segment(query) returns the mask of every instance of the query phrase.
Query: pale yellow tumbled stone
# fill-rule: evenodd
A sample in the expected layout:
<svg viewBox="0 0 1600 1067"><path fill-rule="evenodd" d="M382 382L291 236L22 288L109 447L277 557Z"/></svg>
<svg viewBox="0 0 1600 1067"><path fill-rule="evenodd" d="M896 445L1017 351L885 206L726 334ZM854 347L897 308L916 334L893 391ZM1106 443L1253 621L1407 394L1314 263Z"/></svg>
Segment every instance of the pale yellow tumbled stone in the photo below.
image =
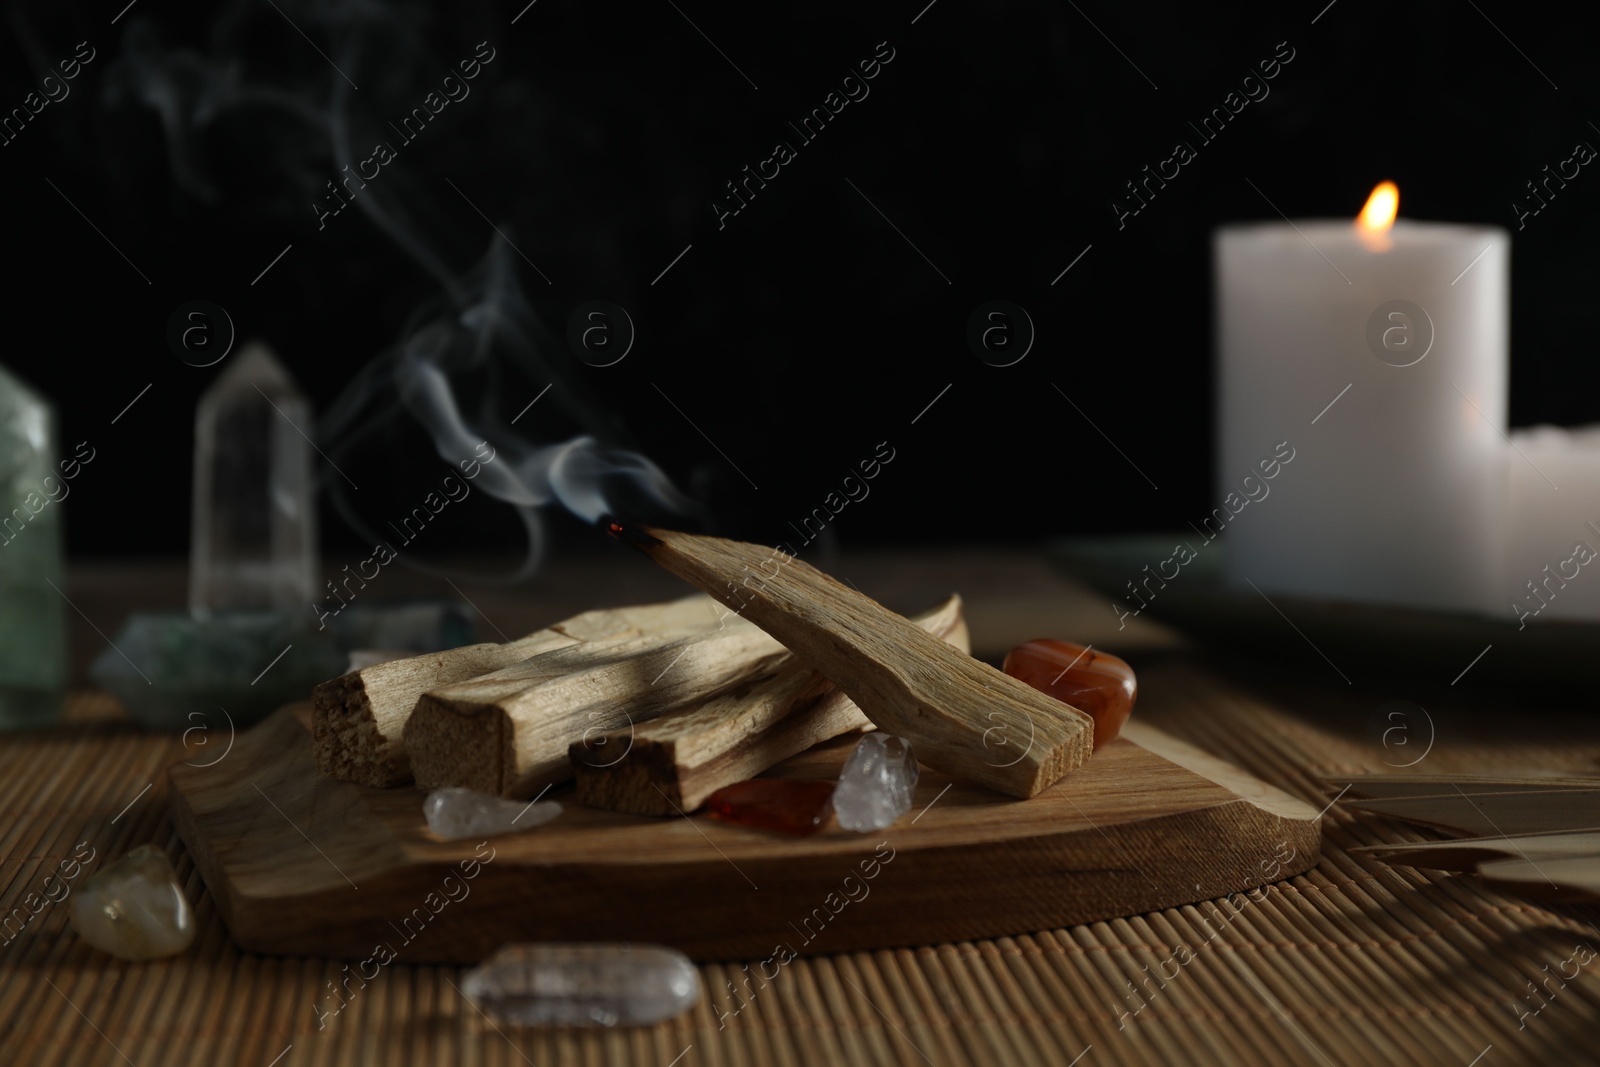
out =
<svg viewBox="0 0 1600 1067"><path fill-rule="evenodd" d="M196 920L166 854L152 845L142 845L85 881L72 895L70 917L74 930L94 947L121 959L139 961L174 955L185 950L194 940Z"/></svg>

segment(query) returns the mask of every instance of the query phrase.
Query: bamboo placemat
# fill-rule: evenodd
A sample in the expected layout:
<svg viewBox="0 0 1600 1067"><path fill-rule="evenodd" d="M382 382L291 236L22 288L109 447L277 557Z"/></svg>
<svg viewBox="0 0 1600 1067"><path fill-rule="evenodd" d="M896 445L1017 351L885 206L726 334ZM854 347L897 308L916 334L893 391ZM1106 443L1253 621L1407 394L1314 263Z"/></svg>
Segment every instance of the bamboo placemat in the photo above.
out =
<svg viewBox="0 0 1600 1067"><path fill-rule="evenodd" d="M184 754L176 738L137 732L103 694L75 696L63 728L0 739L0 915L32 916L0 928L0 1064L273 1065L624 1064L676 1067L858 1063L906 1065L1252 1063L1321 1065L1599 1063L1600 983L1587 969L1561 986L1557 973L1579 943L1600 948L1594 909L1549 909L1460 878L1389 867L1346 851L1353 845L1418 839L1419 835L1332 808L1326 816L1324 857L1313 871L1251 898L1012 938L797 960L739 1008L725 984L744 979L738 963L704 967L710 998L682 1020L653 1028L602 1033L497 1029L457 992L461 969L391 965L319 1028L316 1006L344 964L236 952L166 813L162 768ZM1335 698L1297 702L1292 716L1279 699L1247 696L1188 662L1169 662L1142 671L1140 715L1321 806L1319 775L1384 770L1383 756ZM95 866L149 840L166 848L197 907L200 933L190 952L173 960L131 965L96 954L71 933L63 903L32 913L21 903L83 841L96 850ZM1457 720L1418 769L1438 772L1537 767L1553 773L1589 773L1600 750L1600 728L1574 719L1543 739L1490 714L1476 727Z"/></svg>

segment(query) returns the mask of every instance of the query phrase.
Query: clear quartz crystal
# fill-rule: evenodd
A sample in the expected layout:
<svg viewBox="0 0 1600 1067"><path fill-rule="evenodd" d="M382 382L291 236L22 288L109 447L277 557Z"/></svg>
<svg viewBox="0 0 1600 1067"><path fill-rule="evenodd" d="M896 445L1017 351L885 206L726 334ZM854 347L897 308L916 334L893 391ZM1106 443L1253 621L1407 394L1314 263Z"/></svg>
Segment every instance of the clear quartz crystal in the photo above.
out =
<svg viewBox="0 0 1600 1067"><path fill-rule="evenodd" d="M136 847L120 860L91 876L75 890L71 898L70 921L78 935L95 947L120 959L139 961L174 955L185 950L195 938L195 918L166 853L149 844Z"/></svg>
<svg viewBox="0 0 1600 1067"><path fill-rule="evenodd" d="M190 589L190 609L198 618L222 610L309 609L315 598L317 556L312 471L312 407L269 347L253 341L225 364L226 368L200 400L196 417Z"/></svg>
<svg viewBox="0 0 1600 1067"><path fill-rule="evenodd" d="M649 1025L670 1019L692 1009L702 996L698 970L683 953L661 946L598 943L586 944L548 943L507 945L465 976L461 990L488 1014L517 1025L588 1026Z"/></svg>
<svg viewBox="0 0 1600 1067"><path fill-rule="evenodd" d="M553 819L561 813L562 807L558 802L550 801L529 804L458 787L448 787L432 791L424 801L423 810L429 829L437 836L450 840L487 837L520 832L540 825Z"/></svg>
<svg viewBox="0 0 1600 1067"><path fill-rule="evenodd" d="M49 404L0 366L0 730L43 725L57 718L63 705L67 676L65 601L50 583L63 587L62 510L71 485L64 477L65 470L82 473L77 462L58 470L54 413Z"/></svg>
<svg viewBox="0 0 1600 1067"><path fill-rule="evenodd" d="M910 809L919 771L915 756L909 743L902 738L875 731L867 734L859 741L842 770L833 797L833 805L839 825L846 829L865 832L889 827Z"/></svg>

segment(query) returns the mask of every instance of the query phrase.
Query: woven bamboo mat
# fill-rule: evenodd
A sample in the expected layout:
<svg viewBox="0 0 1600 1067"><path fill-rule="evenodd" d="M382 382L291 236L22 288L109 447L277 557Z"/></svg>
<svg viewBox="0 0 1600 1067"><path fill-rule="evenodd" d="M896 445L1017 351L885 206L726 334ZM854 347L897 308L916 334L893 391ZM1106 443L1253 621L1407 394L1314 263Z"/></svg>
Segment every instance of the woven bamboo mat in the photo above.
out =
<svg viewBox="0 0 1600 1067"><path fill-rule="evenodd" d="M1553 909L1491 891L1473 880L1387 867L1346 852L1352 845L1416 839L1411 832L1329 810L1323 859L1314 870L1264 895L1021 937L798 960L764 986L731 963L702 969L711 998L683 1020L649 1029L604 1033L499 1030L459 994L460 969L393 965L319 1022L316 1008L338 1005L323 992L344 965L236 952L166 813L162 768L183 754L176 738L141 734L100 694L81 694L58 731L0 739L0 913L15 916L0 938L0 1064L272 1065L623 1064L675 1067L856 1063L905 1065L1255 1063L1318 1065L1600 1063L1600 980L1586 970L1563 984L1557 973L1579 943L1600 947L1592 908ZM1321 806L1319 775L1383 769L1382 754L1334 697L1294 702L1243 695L1196 666L1177 661L1142 671L1140 715ZM63 904L13 912L82 841L96 850L95 866L149 840L166 848L197 907L200 932L193 949L177 959L134 965L97 955L71 933ZM1493 715L1455 720L1419 769L1437 772L1535 767L1561 774L1595 771L1600 728L1574 719L1543 740ZM755 994L730 995L729 981Z"/></svg>

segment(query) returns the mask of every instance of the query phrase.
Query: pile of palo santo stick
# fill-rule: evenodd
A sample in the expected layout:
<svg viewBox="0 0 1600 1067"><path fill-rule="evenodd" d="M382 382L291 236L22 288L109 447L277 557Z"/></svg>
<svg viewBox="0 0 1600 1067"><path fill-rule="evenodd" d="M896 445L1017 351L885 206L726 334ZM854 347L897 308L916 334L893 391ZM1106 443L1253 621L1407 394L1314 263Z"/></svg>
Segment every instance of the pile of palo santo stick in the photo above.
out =
<svg viewBox="0 0 1600 1067"><path fill-rule="evenodd" d="M575 777L579 802L611 810L663 816L692 810L718 788L750 778L823 740L874 725L908 738L924 763L1015 796L1032 796L1087 759L1094 733L1089 717L972 658L958 595L910 621L788 555L775 566L771 550L715 537L613 526L611 530L708 594L666 603L589 611L505 644L486 644L373 664L322 684L313 695L316 764L324 775L372 786L464 787L513 798L532 798L553 784Z"/></svg>
<svg viewBox="0 0 1600 1067"><path fill-rule="evenodd" d="M318 769L326 776L382 788L415 783L425 789L458 785L510 797L532 797L553 783L576 777L579 802L598 808L664 816L695 809L712 791L751 777L823 740L871 725L856 704L755 626L703 595L667 603L590 611L505 644L486 644L378 663L321 684L314 693L313 731ZM969 649L961 599L955 595L914 621L964 652Z"/></svg>

